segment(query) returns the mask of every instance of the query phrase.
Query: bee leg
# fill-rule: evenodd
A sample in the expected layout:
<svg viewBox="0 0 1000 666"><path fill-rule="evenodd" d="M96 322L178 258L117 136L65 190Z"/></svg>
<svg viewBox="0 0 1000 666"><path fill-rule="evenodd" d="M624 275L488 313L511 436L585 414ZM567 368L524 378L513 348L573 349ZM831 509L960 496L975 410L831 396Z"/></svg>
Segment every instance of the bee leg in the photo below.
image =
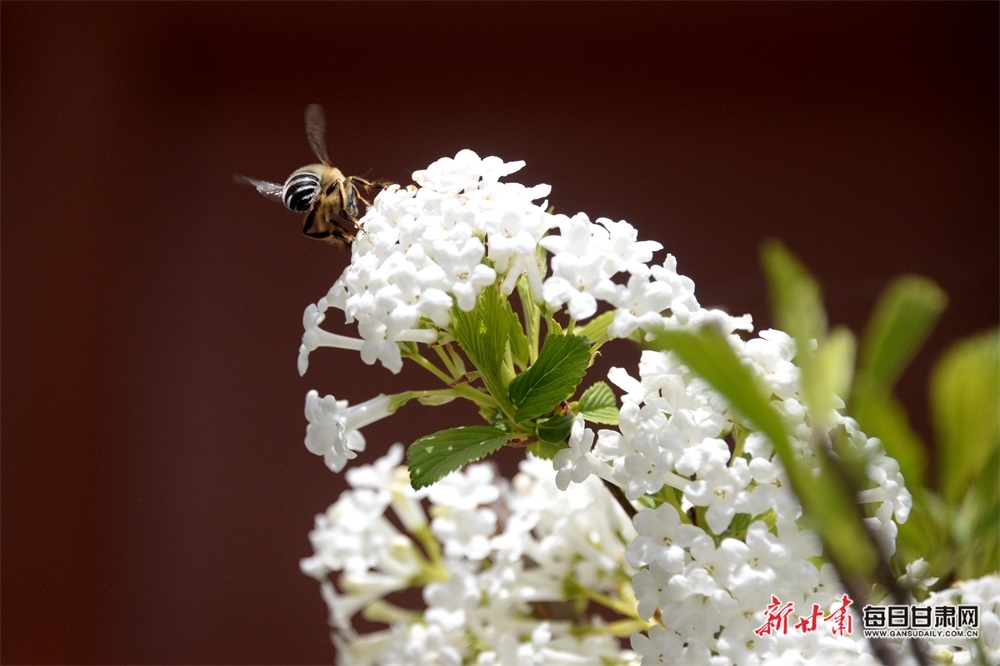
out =
<svg viewBox="0 0 1000 666"><path fill-rule="evenodd" d="M323 229L321 225L317 224L316 211L312 210L305 218L303 228L303 234L311 238L322 240L329 240L333 235L331 229Z"/></svg>
<svg viewBox="0 0 1000 666"><path fill-rule="evenodd" d="M383 190L386 188L385 184L369 181L356 176L349 179L353 183L351 184L357 183L367 190L371 190L377 187ZM371 202L358 193L357 198L361 200L367 206L372 206Z"/></svg>

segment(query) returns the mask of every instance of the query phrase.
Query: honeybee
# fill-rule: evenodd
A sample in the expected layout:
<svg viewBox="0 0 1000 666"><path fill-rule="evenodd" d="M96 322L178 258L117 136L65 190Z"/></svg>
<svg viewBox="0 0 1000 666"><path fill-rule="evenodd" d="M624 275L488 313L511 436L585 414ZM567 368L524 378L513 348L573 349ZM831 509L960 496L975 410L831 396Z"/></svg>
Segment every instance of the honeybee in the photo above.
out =
<svg viewBox="0 0 1000 666"><path fill-rule="evenodd" d="M346 176L330 162L325 142L326 122L323 108L317 104L309 104L305 111L305 123L307 140L312 150L322 163L308 165L297 170L290 175L283 185L240 176L236 177L237 181L244 181L254 186L260 194L270 199L281 202L291 211L307 213L304 221L303 232L306 236L335 244L350 245L362 230L358 220L358 201L370 207L371 203L363 194L383 185L355 176Z"/></svg>

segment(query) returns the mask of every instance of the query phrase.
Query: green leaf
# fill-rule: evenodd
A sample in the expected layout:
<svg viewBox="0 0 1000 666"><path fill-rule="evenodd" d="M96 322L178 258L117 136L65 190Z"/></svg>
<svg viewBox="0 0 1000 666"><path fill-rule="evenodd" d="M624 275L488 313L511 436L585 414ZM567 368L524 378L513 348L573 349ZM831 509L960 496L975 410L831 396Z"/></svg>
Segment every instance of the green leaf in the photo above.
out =
<svg viewBox="0 0 1000 666"><path fill-rule="evenodd" d="M500 429L487 426L463 426L441 431L422 437L411 444L406 452L412 488L417 489L431 485L445 476L467 464L478 460L502 447L508 440L508 433Z"/></svg>
<svg viewBox="0 0 1000 666"><path fill-rule="evenodd" d="M526 365L530 365L536 360L538 352L538 342L540 334L541 311L538 304L533 299L533 295L527 275L522 274L517 281L517 290L522 309L524 329L527 343L528 360ZM543 255L545 250L539 246L539 250ZM543 266L544 259L540 259Z"/></svg>
<svg viewBox="0 0 1000 666"><path fill-rule="evenodd" d="M520 320L514 312L509 300L506 303L510 328L508 338L510 351L515 364L522 370L528 367L529 363L528 340L521 324Z"/></svg>
<svg viewBox="0 0 1000 666"><path fill-rule="evenodd" d="M547 460L552 460L558 451L568 447L565 443L551 443L539 440L529 445L527 449L531 454L539 458Z"/></svg>
<svg viewBox="0 0 1000 666"><path fill-rule="evenodd" d="M818 283L803 265L782 245L775 240L764 244L761 255L764 270L768 280L772 309L777 326L790 334L796 342L796 364L801 370L801 383L806 405L815 424L823 428L835 402L834 387L843 382L844 373L851 370L836 366L849 355L853 366L853 340L839 332L836 340L827 341L827 320Z"/></svg>
<svg viewBox="0 0 1000 666"><path fill-rule="evenodd" d="M891 390L900 375L925 340L946 306L947 299L943 291L932 281L918 276L904 276L894 281L882 294L867 325L859 356L859 378L863 381L879 386L885 391Z"/></svg>
<svg viewBox="0 0 1000 666"><path fill-rule="evenodd" d="M913 429L902 405L891 393L867 389L856 391L848 413L854 417L867 435L880 438L888 455L898 462L907 486L916 497L923 485L927 462L927 455L925 445Z"/></svg>
<svg viewBox="0 0 1000 666"><path fill-rule="evenodd" d="M905 276L896 280L885 289L874 309L861 343L857 373L848 410L865 432L882 440L888 455L896 459L907 484L916 492L923 486L927 461L926 447L914 431L903 408L891 393L899 377L924 341L946 305L946 295L932 281L916 276Z"/></svg>
<svg viewBox="0 0 1000 666"><path fill-rule="evenodd" d="M826 317L822 302L821 291L818 284L808 271L783 245L776 241L767 241L761 251L763 267L768 280L772 309L776 325L796 339L800 352L807 347L801 343L823 338L826 328Z"/></svg>
<svg viewBox="0 0 1000 666"><path fill-rule="evenodd" d="M855 352L855 339L849 330L839 327L830 332L829 336L817 345L811 370L813 383L809 404L814 413L814 417L825 416L832 413L839 403L838 397L846 400L849 393L853 375Z"/></svg>
<svg viewBox="0 0 1000 666"><path fill-rule="evenodd" d="M607 383L600 381L588 388L581 397L574 411L582 415L589 422L611 425L617 425L619 421L619 412L615 395Z"/></svg>
<svg viewBox="0 0 1000 666"><path fill-rule="evenodd" d="M513 418L515 409L506 389L510 379L507 374L513 374L505 364L509 336L512 328L511 318L517 319L496 288L489 287L484 289L471 312L465 312L456 306L452 309L455 322L454 337L479 372L487 389L507 416Z"/></svg>
<svg viewBox="0 0 1000 666"><path fill-rule="evenodd" d="M546 338L537 360L532 366L512 380L509 386L510 397L517 408L514 420L521 422L528 421L550 413L562 401L572 396L583 377L590 360L589 342L585 337L570 335L550 335Z"/></svg>
<svg viewBox="0 0 1000 666"><path fill-rule="evenodd" d="M1000 332L994 330L961 342L949 349L935 368L931 378L931 408L941 462L941 491L946 500L952 504L957 503L1000 446L1000 344ZM996 484L996 468L990 471L991 480L979 480Z"/></svg>
<svg viewBox="0 0 1000 666"><path fill-rule="evenodd" d="M830 425L827 421L836 402L837 387L841 387L841 397L846 396L853 366L854 345L853 338L847 331L839 331L833 336L827 338L827 320L819 285L806 268L782 245L775 241L768 241L762 249L762 262L768 281L770 298L776 324L795 339L797 352L795 362L801 370L801 383L806 405L815 426L824 427Z"/></svg>
<svg viewBox="0 0 1000 666"><path fill-rule="evenodd" d="M573 414L564 414L541 419L537 423L536 433L539 439L546 443L559 444L569 439L574 419Z"/></svg>
<svg viewBox="0 0 1000 666"><path fill-rule="evenodd" d="M586 324L578 325L574 328L574 334L586 337L590 340L592 344L601 342L607 340L607 330L614 320L617 313L616 310L609 310L589 320Z"/></svg>

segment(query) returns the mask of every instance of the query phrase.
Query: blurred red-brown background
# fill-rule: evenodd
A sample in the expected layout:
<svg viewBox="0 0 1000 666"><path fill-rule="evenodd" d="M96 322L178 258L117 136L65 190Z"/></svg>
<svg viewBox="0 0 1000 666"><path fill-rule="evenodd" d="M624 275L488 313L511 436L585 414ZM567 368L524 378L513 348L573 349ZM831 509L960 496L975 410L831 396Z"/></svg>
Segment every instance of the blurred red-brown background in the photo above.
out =
<svg viewBox="0 0 1000 666"><path fill-rule="evenodd" d="M768 236L782 239L821 279L833 321L860 329L881 287L908 271L931 276L950 294L950 309L900 389L922 432L928 433L923 394L929 362L950 342L998 322L998 4L839 4L54 4L2 3L2 662L306 663L333 660L317 584L297 571L314 515L334 500L343 481L303 448L303 402L310 387L355 401L428 381L412 370L395 378L346 352L318 352L305 379L295 373L302 309L326 293L348 256L299 235L299 218L231 182L234 171L277 181L310 159L301 119L306 102L327 106L333 160L347 171L407 182L411 171L465 147L528 163L517 180L550 183L556 209L628 220L679 258L680 270L696 280L700 302L754 315L759 328L769 324L757 249ZM413 407L369 430L369 461L390 443L450 425L445 417Z"/></svg>

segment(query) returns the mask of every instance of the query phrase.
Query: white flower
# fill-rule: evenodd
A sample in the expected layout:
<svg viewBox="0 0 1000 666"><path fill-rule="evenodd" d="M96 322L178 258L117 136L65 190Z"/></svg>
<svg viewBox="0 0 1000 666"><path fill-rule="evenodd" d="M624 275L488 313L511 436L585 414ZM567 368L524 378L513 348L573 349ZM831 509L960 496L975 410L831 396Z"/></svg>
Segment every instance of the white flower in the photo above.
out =
<svg viewBox="0 0 1000 666"><path fill-rule="evenodd" d="M634 453L626 455L615 467L614 474L615 483L623 487L627 499L634 501L647 494L653 494L670 482L675 486L686 486L687 482L672 472L672 454L668 451L659 451L652 453Z"/></svg>
<svg viewBox="0 0 1000 666"><path fill-rule="evenodd" d="M927 574L930 569L930 564L922 557L906 565L906 572L899 582L908 590L921 590L925 592L939 580L937 577L928 577Z"/></svg>
<svg viewBox="0 0 1000 666"><path fill-rule="evenodd" d="M495 475L491 466L487 464L471 465L464 469L462 474L455 474L447 476L427 489L428 496L435 505L457 509L473 507L492 504L498 500L501 490L494 482Z"/></svg>
<svg viewBox="0 0 1000 666"><path fill-rule="evenodd" d="M600 218L596 221L605 227L609 232L608 236L609 254L614 257L612 269L615 273L625 271L630 273L651 261L654 253L664 247L657 241L639 241L637 231L632 225L625 221L614 222L606 218Z"/></svg>
<svg viewBox="0 0 1000 666"><path fill-rule="evenodd" d="M859 492L858 503L872 503L879 502L886 506L886 512L891 514L897 522L902 523L907 520L912 504L912 496L905 487L897 460L885 456L880 456L870 462L867 468L868 478L879 487Z"/></svg>
<svg viewBox="0 0 1000 666"><path fill-rule="evenodd" d="M484 218L487 234L488 257L494 264L496 271L504 277L501 283L501 291L507 295L512 292L517 280L522 274L526 275L536 299L540 299L543 292L541 275L536 258L536 250L539 240L543 237L550 227L549 215L537 208L531 209L526 203L520 209L514 208Z"/></svg>
<svg viewBox="0 0 1000 666"><path fill-rule="evenodd" d="M657 609L666 604L665 589L669 575L658 561L653 562L633 575L632 580L633 587L637 600L636 612L641 619L648 621L652 618Z"/></svg>
<svg viewBox="0 0 1000 666"><path fill-rule="evenodd" d="M303 323L305 330L299 352L298 369L300 376L304 375L308 367L308 357L309 353L320 347L328 347L348 349L357 351L361 349L363 340L331 333L319 327L325 318L325 311L327 307L327 299L323 297L318 304L310 304L304 312Z"/></svg>
<svg viewBox="0 0 1000 666"><path fill-rule="evenodd" d="M743 355L752 361L759 375L766 383L773 394L783 399L795 398L797 394L800 371L791 361L795 356L795 342L787 333L774 329L761 330L756 338L747 341L743 347Z"/></svg>
<svg viewBox="0 0 1000 666"><path fill-rule="evenodd" d="M698 479L688 484L684 491L685 500L695 506L707 506L708 510L705 515L709 527L717 535L723 534L736 512L737 504L741 498L741 493L751 480L746 460L742 458L733 459L732 466L728 466L718 457L708 458L705 472Z"/></svg>
<svg viewBox="0 0 1000 666"><path fill-rule="evenodd" d="M649 666L655 664L668 664L677 663L686 645L686 640L681 632L674 630L668 630L657 624L648 631L648 636L640 633L633 634L631 638L631 646L642 658L641 666Z"/></svg>
<svg viewBox="0 0 1000 666"><path fill-rule="evenodd" d="M761 521L755 521L747 530L745 545L746 553L742 564L733 572L730 588L740 601L743 608L754 609L761 609L765 607L770 595L779 592L778 578L791 558L787 547L774 535L769 532L767 526Z"/></svg>
<svg viewBox="0 0 1000 666"><path fill-rule="evenodd" d="M674 292L669 284L662 281L649 279L653 272L643 264L633 269L627 284L615 286L610 296L611 301L617 308L615 318L608 330L609 334L616 337L626 337L638 328L650 331L662 330L663 312L669 309L674 299Z"/></svg>
<svg viewBox="0 0 1000 666"><path fill-rule="evenodd" d="M414 182L421 186L443 193L459 193L465 190L478 188L481 181L485 184L495 183L501 177L509 175L524 167L525 162L521 161L505 163L497 157L480 158L474 151L466 149L458 152L454 159L445 157L431 164L427 169L415 171L412 175Z"/></svg>
<svg viewBox="0 0 1000 666"><path fill-rule="evenodd" d="M316 308L306 311L306 330L299 356L300 372L306 371L309 353L319 346L338 346L360 351L363 361L371 365L377 361L395 374L402 369L401 343L432 344L438 340L439 331L449 326L453 304L469 312L484 288L497 282L508 295L521 275L526 273L538 300L542 297L542 277L536 258L538 243L551 226L551 216L533 201L548 194L548 186L525 187L516 183L499 183L498 179L519 169L524 162L506 163L495 157L480 158L472 151L462 150L453 158L443 158L413 176L420 187L389 186L377 196L361 221L364 232L352 245L351 263ZM360 340L342 336L334 337L318 328L328 306L343 310L347 323L357 322Z"/></svg>
<svg viewBox="0 0 1000 666"><path fill-rule="evenodd" d="M593 473L611 480L611 468L599 461L591 451L595 438L594 432L585 426L583 415L577 415L572 426L568 447L557 452L553 460L553 466L556 470L556 484L560 490L566 490L570 483L582 483Z"/></svg>
<svg viewBox="0 0 1000 666"><path fill-rule="evenodd" d="M556 215L561 235L551 235L541 239L538 244L553 254L550 260L551 276L544 281L543 296L546 304L555 309L567 303L570 316L579 322L594 315L597 309L597 298L614 290L610 277L618 271L615 267L617 255L613 254L607 229L591 223L585 214L579 213L571 218L564 215Z"/></svg>
<svg viewBox="0 0 1000 666"><path fill-rule="evenodd" d="M690 557L689 549L698 537L705 534L698 526L682 524L676 509L672 505L664 504L659 507L638 512L633 521L638 536L626 548L625 555L629 564L636 568L656 562L664 572L673 573L681 571Z"/></svg>
<svg viewBox="0 0 1000 666"><path fill-rule="evenodd" d="M451 557L462 557L477 560L487 557L491 549L490 538L496 531L497 523L496 513L491 509L457 509L433 518L431 525L437 538L445 544L446 548L445 554Z"/></svg>
<svg viewBox="0 0 1000 666"><path fill-rule="evenodd" d="M485 253L482 241L475 237L470 237L460 246L442 242L435 243L434 248L435 259L442 268L448 281L447 290L454 295L460 309L467 312L472 310L479 295L485 287L494 283L496 279L496 272L491 268L481 263Z"/></svg>
<svg viewBox="0 0 1000 666"><path fill-rule="evenodd" d="M734 538L724 538L717 546L715 540L706 533L702 533L693 540L689 548L693 563L704 569L716 582L720 587L728 588L732 573L754 558L754 554L748 543Z"/></svg>
<svg viewBox="0 0 1000 666"><path fill-rule="evenodd" d="M314 557L302 561L302 569L312 577L321 578L334 571L342 571L349 575L359 575L377 567L385 567L390 570L404 573L396 585L396 590L405 587L405 579L420 569L415 563L415 551L412 546L398 542L402 534L382 515L386 506L379 503L372 492L345 492L337 502L329 507L326 513L317 515L314 529L309 536L315 552Z"/></svg>
<svg viewBox="0 0 1000 666"><path fill-rule="evenodd" d="M778 516L796 518L802 510L794 494L789 491L789 481L785 476L781 466L764 457L752 457L747 466L753 481L749 491L741 496L737 506L740 513L761 514L773 508Z"/></svg>
<svg viewBox="0 0 1000 666"><path fill-rule="evenodd" d="M385 318L390 327L396 330L412 329L417 327L421 317L425 317L439 327L447 326L450 319L449 312L452 306L452 298L442 289L437 287L445 282L444 271L437 265L423 257L421 250L404 255L393 255L398 261L387 262L386 270L392 270L392 279L375 294L374 308L385 312ZM420 266L413 262L414 257Z"/></svg>
<svg viewBox="0 0 1000 666"><path fill-rule="evenodd" d="M372 464L353 468L346 472L346 479L352 488L358 489L365 488L381 493L388 492L392 484L396 467L403 461L403 446L397 442L391 446L385 455Z"/></svg>
<svg viewBox="0 0 1000 666"><path fill-rule="evenodd" d="M331 394L321 398L315 390L310 390L306 396L305 415L308 421L305 443L308 450L314 454L323 456L326 464L331 470L338 472L344 467L347 461L356 457L356 452L365 450L365 441L358 429L389 415L390 399L386 396L380 396L350 408L346 400L337 401Z"/></svg>
<svg viewBox="0 0 1000 666"><path fill-rule="evenodd" d="M687 637L689 650L696 646L700 650L708 651L708 645L715 642L714 635L734 617L739 614L739 607L726 589L719 586L706 569L697 564L690 564L684 573L671 576L667 583L661 608L670 610L669 621L672 628L678 629Z"/></svg>

